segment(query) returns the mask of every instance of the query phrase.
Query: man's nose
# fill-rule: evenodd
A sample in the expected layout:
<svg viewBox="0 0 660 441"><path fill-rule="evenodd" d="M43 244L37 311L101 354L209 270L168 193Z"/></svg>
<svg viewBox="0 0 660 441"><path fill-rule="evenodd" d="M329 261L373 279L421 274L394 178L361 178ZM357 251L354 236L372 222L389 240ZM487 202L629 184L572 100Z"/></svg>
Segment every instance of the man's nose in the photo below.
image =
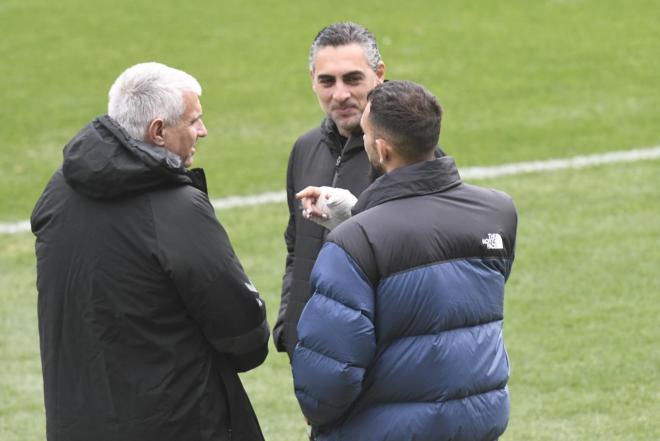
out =
<svg viewBox="0 0 660 441"><path fill-rule="evenodd" d="M350 89L342 82L338 82L335 87L335 89L333 93L333 98L335 101L342 102L348 99L351 95Z"/></svg>
<svg viewBox="0 0 660 441"><path fill-rule="evenodd" d="M204 121L199 120L198 122L199 124L197 128L197 136L200 137L206 137L208 134L207 130L203 122Z"/></svg>

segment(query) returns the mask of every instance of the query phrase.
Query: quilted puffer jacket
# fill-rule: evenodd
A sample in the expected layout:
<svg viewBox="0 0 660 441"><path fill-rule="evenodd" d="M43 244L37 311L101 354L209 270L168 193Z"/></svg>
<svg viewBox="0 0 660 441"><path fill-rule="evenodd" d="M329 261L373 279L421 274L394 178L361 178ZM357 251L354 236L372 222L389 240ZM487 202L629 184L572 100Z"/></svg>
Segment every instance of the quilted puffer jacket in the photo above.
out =
<svg viewBox="0 0 660 441"><path fill-rule="evenodd" d="M423 440L484 441L497 439L506 429L509 415L508 389L509 363L503 340L503 311L504 289L514 258L517 216L512 200L503 193L462 183L451 156L402 167L379 178L359 197L354 216L332 231L319 255L311 275L313 294L302 314L298 327L298 342L293 359L294 385L302 410L318 434L318 440Z"/></svg>

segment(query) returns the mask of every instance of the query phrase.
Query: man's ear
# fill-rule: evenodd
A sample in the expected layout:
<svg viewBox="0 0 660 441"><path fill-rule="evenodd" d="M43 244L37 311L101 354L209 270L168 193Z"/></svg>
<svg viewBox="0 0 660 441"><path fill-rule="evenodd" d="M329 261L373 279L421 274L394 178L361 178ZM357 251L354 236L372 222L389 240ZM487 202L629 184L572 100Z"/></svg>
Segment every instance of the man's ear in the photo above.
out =
<svg viewBox="0 0 660 441"><path fill-rule="evenodd" d="M165 143L163 133L164 126L164 122L161 118L157 118L151 121L147 129L147 141L152 144L160 146L164 146Z"/></svg>
<svg viewBox="0 0 660 441"><path fill-rule="evenodd" d="M384 82L385 77L386 65L381 61L380 61L376 69L376 73L378 80L379 84Z"/></svg>
<svg viewBox="0 0 660 441"><path fill-rule="evenodd" d="M384 165L390 163L392 159L392 146L385 140L381 138L377 138L375 141L376 149L379 158L379 162Z"/></svg>
<svg viewBox="0 0 660 441"><path fill-rule="evenodd" d="M312 89L316 94L314 76L314 71L312 70L310 70L309 73Z"/></svg>

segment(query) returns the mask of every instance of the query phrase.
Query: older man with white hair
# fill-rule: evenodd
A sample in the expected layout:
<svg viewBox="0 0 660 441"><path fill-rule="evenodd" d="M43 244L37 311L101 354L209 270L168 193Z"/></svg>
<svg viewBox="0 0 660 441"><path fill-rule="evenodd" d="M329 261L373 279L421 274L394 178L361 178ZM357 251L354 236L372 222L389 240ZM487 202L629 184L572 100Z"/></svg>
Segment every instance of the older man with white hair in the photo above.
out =
<svg viewBox="0 0 660 441"><path fill-rule="evenodd" d="M158 63L142 63L125 70L110 88L108 114L97 118L81 130L65 147L62 167L55 172L36 205L31 221L36 240L39 327L48 440L141 440L263 440L258 422L237 373L260 366L266 356L269 333L264 303L246 275L208 199L203 171L191 168L198 138L208 135L202 120L201 85L189 74Z"/></svg>

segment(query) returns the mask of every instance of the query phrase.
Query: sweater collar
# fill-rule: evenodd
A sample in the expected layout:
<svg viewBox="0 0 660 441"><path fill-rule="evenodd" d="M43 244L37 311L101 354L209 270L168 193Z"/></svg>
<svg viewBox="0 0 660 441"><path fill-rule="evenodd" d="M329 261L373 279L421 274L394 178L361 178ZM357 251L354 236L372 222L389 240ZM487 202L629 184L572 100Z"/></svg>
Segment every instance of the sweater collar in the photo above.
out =
<svg viewBox="0 0 660 441"><path fill-rule="evenodd" d="M360 196L352 210L353 215L391 200L430 194L445 191L460 184L461 180L453 158L449 156L443 156L432 160L419 162L396 169L380 177L369 186Z"/></svg>

